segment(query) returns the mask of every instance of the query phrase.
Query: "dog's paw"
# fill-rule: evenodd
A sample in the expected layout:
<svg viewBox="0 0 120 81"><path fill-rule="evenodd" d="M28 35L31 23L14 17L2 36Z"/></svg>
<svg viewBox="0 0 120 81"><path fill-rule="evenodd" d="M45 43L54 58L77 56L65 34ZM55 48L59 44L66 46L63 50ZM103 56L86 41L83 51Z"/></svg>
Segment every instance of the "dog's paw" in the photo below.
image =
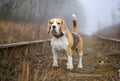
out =
<svg viewBox="0 0 120 81"><path fill-rule="evenodd" d="M58 67L58 63L53 63L52 67L53 66L54 67Z"/></svg>
<svg viewBox="0 0 120 81"><path fill-rule="evenodd" d="M80 64L78 64L78 68L82 68L84 67Z"/></svg>
<svg viewBox="0 0 120 81"><path fill-rule="evenodd" d="M67 64L67 69L72 70L73 69L73 65L71 65Z"/></svg>

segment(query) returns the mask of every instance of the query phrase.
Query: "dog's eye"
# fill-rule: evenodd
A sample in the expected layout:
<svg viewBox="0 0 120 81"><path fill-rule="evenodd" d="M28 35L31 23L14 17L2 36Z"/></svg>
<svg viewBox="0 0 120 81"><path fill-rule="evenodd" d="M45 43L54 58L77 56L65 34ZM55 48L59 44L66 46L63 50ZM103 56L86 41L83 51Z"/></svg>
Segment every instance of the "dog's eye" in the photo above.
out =
<svg viewBox="0 0 120 81"><path fill-rule="evenodd" d="M50 24L53 24L53 22L50 22Z"/></svg>
<svg viewBox="0 0 120 81"><path fill-rule="evenodd" d="M60 25L59 21L57 24Z"/></svg>

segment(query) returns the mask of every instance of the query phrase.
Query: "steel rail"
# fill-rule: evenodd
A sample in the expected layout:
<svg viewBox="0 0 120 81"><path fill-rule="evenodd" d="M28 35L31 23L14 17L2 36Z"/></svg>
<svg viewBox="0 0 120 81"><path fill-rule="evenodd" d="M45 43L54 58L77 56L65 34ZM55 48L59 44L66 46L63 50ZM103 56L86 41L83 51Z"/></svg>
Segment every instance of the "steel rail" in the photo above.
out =
<svg viewBox="0 0 120 81"><path fill-rule="evenodd" d="M51 40L49 39L45 40L38 40L32 41L20 42L16 43L4 44L0 44L0 49L8 48L12 47L25 46L23 45L35 44L45 42L49 42Z"/></svg>

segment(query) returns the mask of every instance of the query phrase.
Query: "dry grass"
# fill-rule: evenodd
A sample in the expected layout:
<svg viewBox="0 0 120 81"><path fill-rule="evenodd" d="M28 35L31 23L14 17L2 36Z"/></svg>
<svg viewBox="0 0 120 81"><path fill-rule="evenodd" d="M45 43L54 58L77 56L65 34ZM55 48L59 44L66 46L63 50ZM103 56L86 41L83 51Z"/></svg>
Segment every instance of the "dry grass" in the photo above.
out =
<svg viewBox="0 0 120 81"><path fill-rule="evenodd" d="M83 64L84 68L83 69L79 69L77 68L78 58L76 54L73 56L74 60L73 59L74 65L74 69L72 70L67 70L66 67L67 58L65 54L61 53L59 55L59 63L60 67L58 68L53 68L52 65L52 54L50 44L51 43L47 42L39 44L33 44L33 45L16 48L15 48L0 50L0 59L1 57L0 64L1 68L0 66L1 74L0 72L1 81L81 81L97 81L119 81L118 76L118 70L120 67L120 49L119 51L120 46L119 43L103 40L100 39L95 37L84 37L84 49Z"/></svg>
<svg viewBox="0 0 120 81"><path fill-rule="evenodd" d="M120 52L119 47L120 49L120 43L104 40L94 37L85 36L83 37L84 41L84 47L83 64L84 68L83 69L79 69L77 68L78 60L78 55L74 54L73 56L74 60L73 61L74 65L74 69L72 70L68 70L66 69L66 65L67 59L66 54L62 53L59 53L59 68L53 68L52 65L52 54L51 49L50 42L45 42L43 43L30 45L26 46L2 49L0 49L0 81L119 81L118 74L118 69L120 69Z"/></svg>
<svg viewBox="0 0 120 81"><path fill-rule="evenodd" d="M28 24L24 23L22 23L18 22L20 23L16 22L8 22L0 21L0 44L6 43L19 42L25 41L34 40L46 39L50 37L47 33L46 27L43 25L41 25L33 23L26 23Z"/></svg>

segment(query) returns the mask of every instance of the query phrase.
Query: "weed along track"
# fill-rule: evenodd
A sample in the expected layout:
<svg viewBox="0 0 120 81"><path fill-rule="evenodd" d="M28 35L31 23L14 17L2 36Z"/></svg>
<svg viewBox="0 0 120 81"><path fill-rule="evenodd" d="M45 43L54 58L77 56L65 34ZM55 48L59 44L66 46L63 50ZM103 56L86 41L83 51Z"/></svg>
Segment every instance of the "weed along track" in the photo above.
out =
<svg viewBox="0 0 120 81"><path fill-rule="evenodd" d="M53 68L52 65L52 55L50 43L50 39L49 41L43 41L39 43L34 43L22 45L5 47L4 48L0 47L0 81L119 81L119 76L118 71L120 68L120 52L119 47L120 49L120 43L118 42L113 41L105 40L95 37L84 36L83 38L84 42L84 46L83 63L83 69L79 69L76 67L78 62L78 58L76 54L73 55L74 60L73 61L74 65L74 69L72 70L67 70L66 67L67 58L65 54L61 52L60 52L58 60L59 60L60 67L56 68Z"/></svg>

